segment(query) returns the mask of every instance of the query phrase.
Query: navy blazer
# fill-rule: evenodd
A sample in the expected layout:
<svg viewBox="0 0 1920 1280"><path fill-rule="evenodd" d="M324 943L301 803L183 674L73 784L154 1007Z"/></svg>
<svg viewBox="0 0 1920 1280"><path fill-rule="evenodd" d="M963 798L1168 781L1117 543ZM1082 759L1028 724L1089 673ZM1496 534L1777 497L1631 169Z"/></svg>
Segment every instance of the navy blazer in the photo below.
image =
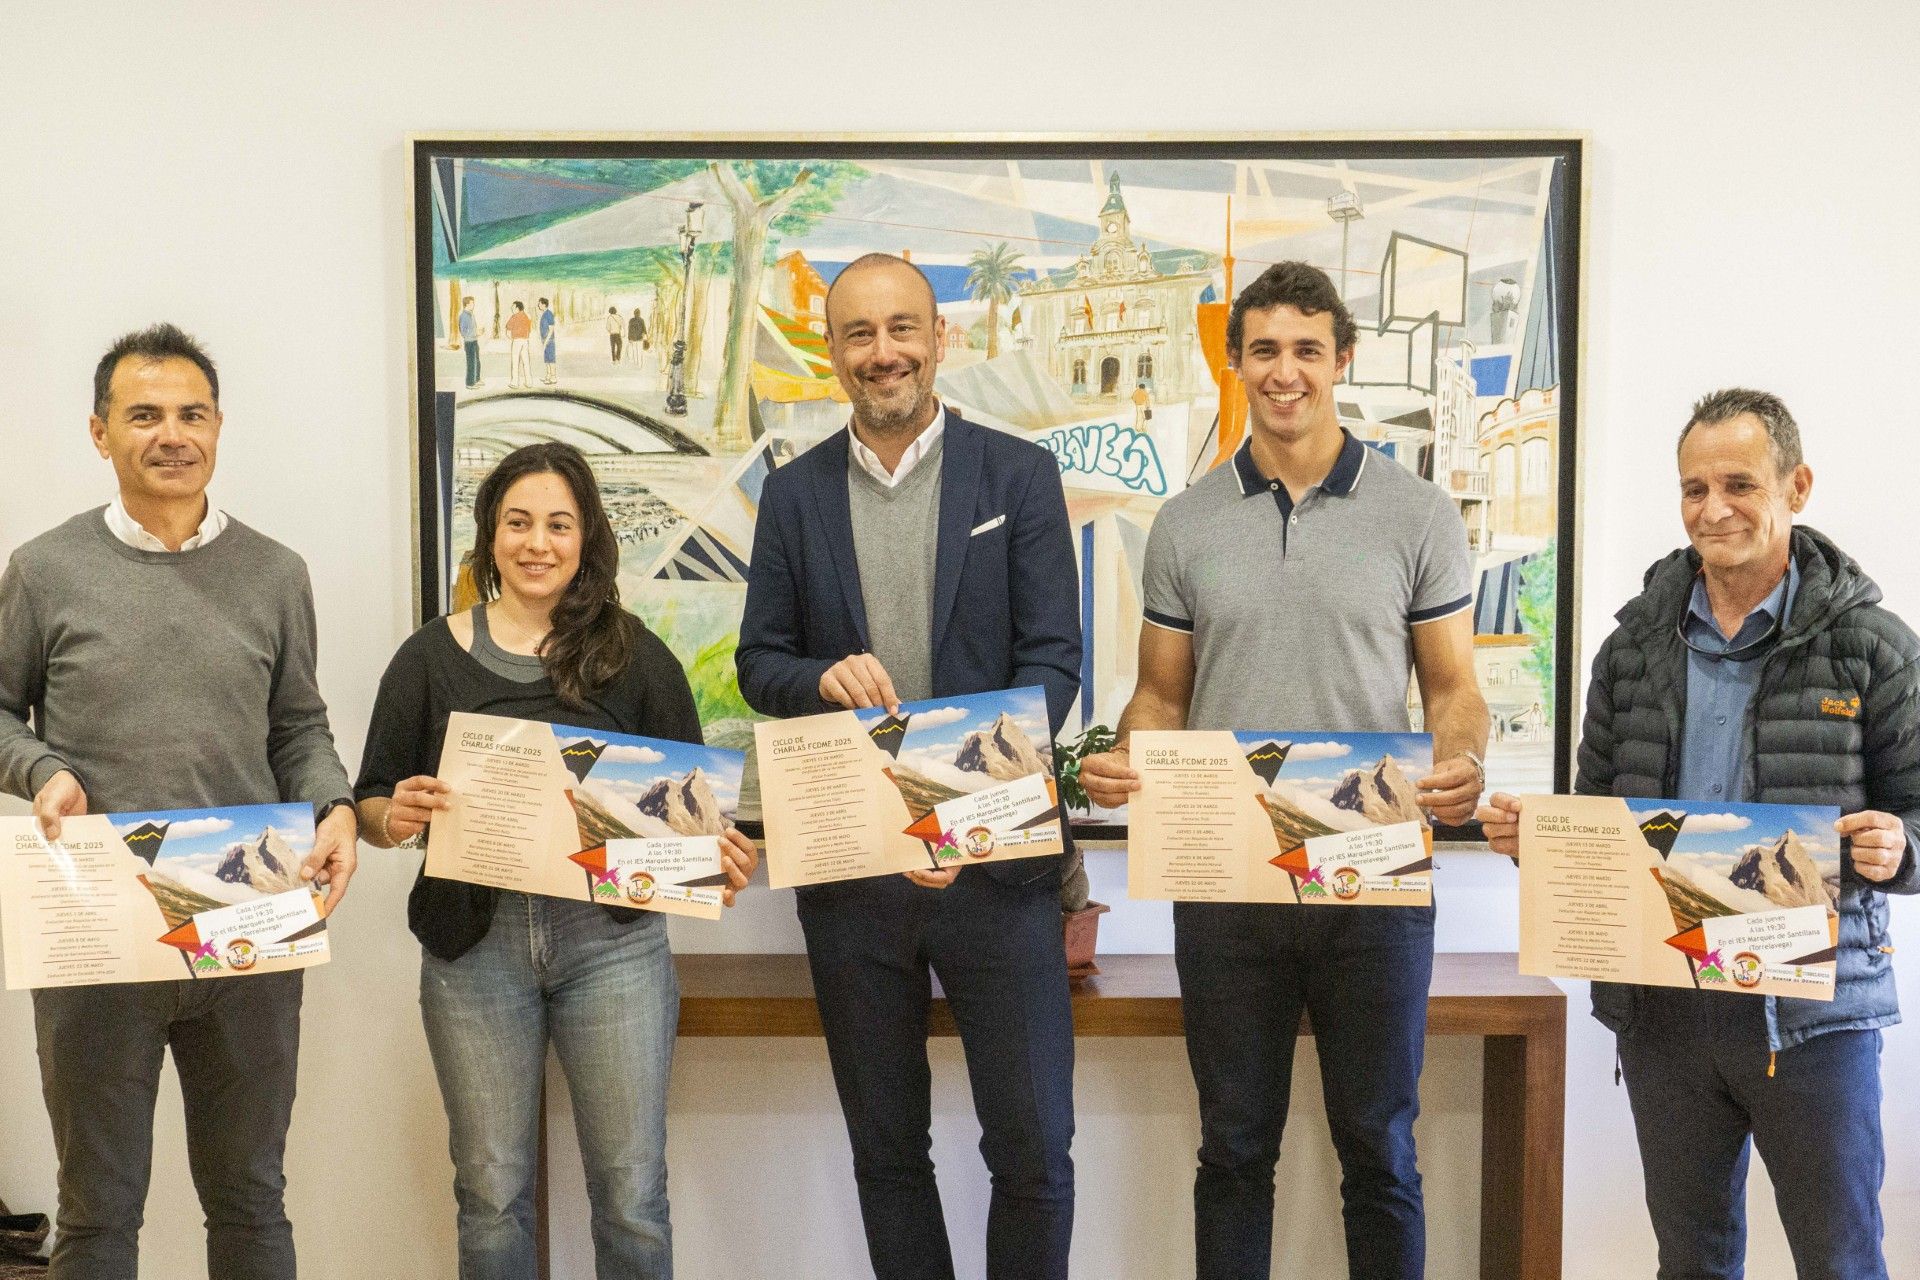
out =
<svg viewBox="0 0 1920 1280"><path fill-rule="evenodd" d="M1082 650L1076 565L1063 489L1053 456L1038 445L971 423L948 409L943 431L932 626L932 696L940 697L1039 685L1046 691L1051 729L1057 736L1078 693ZM887 569L857 564L849 497L849 432L845 428L769 475L762 489L736 662L741 693L755 711L782 718L837 710L819 696L819 678L829 666L851 654L871 650L860 575ZM1023 872L1019 861L985 867L1024 880L1053 862L1036 860Z"/></svg>

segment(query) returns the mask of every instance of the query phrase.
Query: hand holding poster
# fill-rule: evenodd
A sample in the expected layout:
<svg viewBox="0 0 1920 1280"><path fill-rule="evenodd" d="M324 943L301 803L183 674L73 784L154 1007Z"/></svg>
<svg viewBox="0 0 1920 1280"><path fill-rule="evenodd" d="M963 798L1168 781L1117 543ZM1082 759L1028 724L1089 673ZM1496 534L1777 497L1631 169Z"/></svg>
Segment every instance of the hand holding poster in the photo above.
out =
<svg viewBox="0 0 1920 1280"><path fill-rule="evenodd" d="M1057 792L1051 772L1051 739L1043 690L1034 687L901 704L897 716L880 709L848 710L755 725L770 884L774 888L1061 853L1063 846Z"/></svg>
<svg viewBox="0 0 1920 1280"><path fill-rule="evenodd" d="M1521 973L1828 1000L1833 996L1838 925L1839 845L1833 830L1838 808L1535 795L1522 800L1520 833Z"/></svg>
<svg viewBox="0 0 1920 1280"><path fill-rule="evenodd" d="M1259 731L1136 731L1130 736L1129 755L1141 783L1130 804L1129 895L1139 899L1370 906L1431 904L1431 828L1417 802L1414 781L1431 771L1432 737L1422 734L1294 734Z"/></svg>
<svg viewBox="0 0 1920 1280"><path fill-rule="evenodd" d="M436 817L430 828L425 869L427 875L537 894L718 920L728 880L722 860L722 839L738 801L745 754L673 741L458 712L450 717L437 775L451 787L451 808Z"/></svg>
<svg viewBox="0 0 1920 1280"><path fill-rule="evenodd" d="M4 909L6 978L9 989L239 976L302 968L326 962L330 952L319 900L299 874L314 844L312 806L292 804L65 818L59 842L47 843L33 818L0 819L0 908Z"/></svg>

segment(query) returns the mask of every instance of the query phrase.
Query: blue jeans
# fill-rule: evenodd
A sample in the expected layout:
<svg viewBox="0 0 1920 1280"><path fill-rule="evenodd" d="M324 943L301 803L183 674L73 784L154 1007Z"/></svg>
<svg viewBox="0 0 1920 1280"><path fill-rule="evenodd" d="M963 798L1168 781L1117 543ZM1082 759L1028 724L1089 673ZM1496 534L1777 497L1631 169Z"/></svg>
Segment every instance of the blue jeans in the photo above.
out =
<svg viewBox="0 0 1920 1280"><path fill-rule="evenodd" d="M1056 880L1017 887L968 868L945 890L921 888L894 874L801 890L797 902L834 1077L847 1124L870 1259L878 1280L952 1280L955 1274L930 1152L931 1081L926 1049L931 970L938 977L960 1033L992 1191L987 1226L987 1280L1065 1280L1072 1227L1073 1029Z"/></svg>
<svg viewBox="0 0 1920 1280"><path fill-rule="evenodd" d="M490 930L473 949L451 962L422 953L421 1002L428 1042L447 1111L455 1176L461 1280L525 1280L535 1274L535 1197L539 1101L548 1043L553 1043L567 1080L586 1174L597 1275L601 1280L668 1280L672 1269L665 1158L666 1094L678 1017L678 990L663 917L656 915L622 928L598 905L502 891Z"/></svg>
<svg viewBox="0 0 1920 1280"><path fill-rule="evenodd" d="M1645 1173L1646 1198L1657 1240L1660 1280L1741 1280L1745 1273L1746 1223L1744 1192L1751 1149L1757 1147L1777 1189L1776 1200L1799 1280L1887 1280L1879 1193L1886 1165L1880 1122L1879 1030L1831 1031L1770 1056L1763 999L1681 989L1641 991L1634 1020L1617 1041Z"/></svg>
<svg viewBox="0 0 1920 1280"><path fill-rule="evenodd" d="M1352 908L1254 904L1175 903L1175 944L1189 1057L1199 1097L1202 1137L1194 1193L1198 1280L1266 1280L1271 1268L1274 1171L1289 1104L1293 1061L1303 1009L1311 1019L1332 1140L1339 1158L1349 1273L1356 1280L1417 1280L1424 1275L1425 1234L1422 1192L1413 1139L1433 954L1433 908Z"/></svg>
<svg viewBox="0 0 1920 1280"><path fill-rule="evenodd" d="M463 342L465 361L465 385L470 388L478 385L481 380L481 362L479 344L477 340Z"/></svg>
<svg viewBox="0 0 1920 1280"><path fill-rule="evenodd" d="M208 1274L221 1280L292 1280L296 1268L291 1228L284 1211L283 1153L295 1094L303 972L295 971L246 977L37 989L33 996L42 1084L58 1158L58 1205L51 1275L56 1280L134 1280L150 1172L154 1107L164 1055L171 1050L183 1097L189 1168L206 1217Z"/></svg>

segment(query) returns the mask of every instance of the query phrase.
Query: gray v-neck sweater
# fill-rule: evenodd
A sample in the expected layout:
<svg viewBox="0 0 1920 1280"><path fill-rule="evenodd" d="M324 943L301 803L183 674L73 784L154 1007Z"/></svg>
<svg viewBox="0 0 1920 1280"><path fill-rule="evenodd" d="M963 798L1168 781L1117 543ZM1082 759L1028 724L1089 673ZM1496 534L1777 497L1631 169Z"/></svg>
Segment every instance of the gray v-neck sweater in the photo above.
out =
<svg viewBox="0 0 1920 1280"><path fill-rule="evenodd" d="M29 798L63 767L80 777L92 812L129 812L301 801L324 803L351 797L316 683L316 626L307 569L298 555L234 519L216 540L191 551L166 553L138 550L115 539L98 508L72 518L15 550L0 582L0 789Z"/></svg>
<svg viewBox="0 0 1920 1280"><path fill-rule="evenodd" d="M896 693L903 702L932 698L931 630L944 436L936 440L905 477L890 489L873 477L849 454L849 502L854 545L871 649L891 678Z"/></svg>

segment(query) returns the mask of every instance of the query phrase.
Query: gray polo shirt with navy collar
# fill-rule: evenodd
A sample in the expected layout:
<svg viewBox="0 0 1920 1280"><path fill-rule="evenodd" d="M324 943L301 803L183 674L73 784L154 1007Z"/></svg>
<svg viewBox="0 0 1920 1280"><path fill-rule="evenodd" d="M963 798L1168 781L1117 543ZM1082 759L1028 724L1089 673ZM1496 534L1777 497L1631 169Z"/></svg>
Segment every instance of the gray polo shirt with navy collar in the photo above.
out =
<svg viewBox="0 0 1920 1280"><path fill-rule="evenodd" d="M1445 492L1344 432L1343 449L1327 476L1293 503L1284 484L1261 475L1246 441L1228 466L1219 466L1161 507L1144 553L1144 614L1149 624L1192 635L1196 668L1188 728L1346 732L1397 732L1409 728L1407 698L1412 671L1412 628L1471 608L1475 566L1462 517Z"/></svg>

